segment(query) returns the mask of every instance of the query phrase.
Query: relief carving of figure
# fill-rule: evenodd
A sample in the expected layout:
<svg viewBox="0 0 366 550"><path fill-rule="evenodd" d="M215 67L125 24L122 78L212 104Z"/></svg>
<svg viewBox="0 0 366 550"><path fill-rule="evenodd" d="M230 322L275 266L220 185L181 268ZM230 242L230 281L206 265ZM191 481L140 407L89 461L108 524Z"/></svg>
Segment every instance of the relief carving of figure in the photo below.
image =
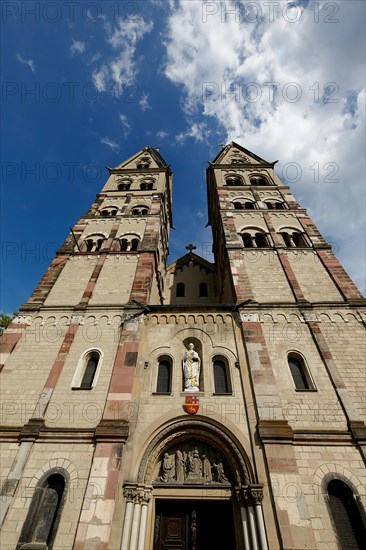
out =
<svg viewBox="0 0 366 550"><path fill-rule="evenodd" d="M216 470L217 477L217 481L224 483L224 482L228 482L228 480L224 472L224 468L222 460L220 456L218 455L214 464L213 463L213 468L217 469Z"/></svg>
<svg viewBox="0 0 366 550"><path fill-rule="evenodd" d="M173 465L172 457L170 457L168 453L165 453L163 458L162 465L162 475L160 479L164 482L168 482L174 476L174 472Z"/></svg>
<svg viewBox="0 0 366 550"><path fill-rule="evenodd" d="M198 479L202 478L202 462L200 458L198 449L196 447L194 450L189 452L188 455L188 476L186 477L191 478Z"/></svg>
<svg viewBox="0 0 366 550"><path fill-rule="evenodd" d="M206 454L202 454L201 456L202 460L203 474L203 481L206 482L212 482L212 477L211 464Z"/></svg>
<svg viewBox="0 0 366 550"><path fill-rule="evenodd" d="M189 349L185 352L183 360L184 387L184 391L190 392L199 391L199 378L200 374L201 362L200 358L198 354L194 349L194 343L189 343Z"/></svg>
<svg viewBox="0 0 366 550"><path fill-rule="evenodd" d="M185 462L182 451L178 448L175 455L176 473L176 481L181 484L184 483L185 473Z"/></svg>

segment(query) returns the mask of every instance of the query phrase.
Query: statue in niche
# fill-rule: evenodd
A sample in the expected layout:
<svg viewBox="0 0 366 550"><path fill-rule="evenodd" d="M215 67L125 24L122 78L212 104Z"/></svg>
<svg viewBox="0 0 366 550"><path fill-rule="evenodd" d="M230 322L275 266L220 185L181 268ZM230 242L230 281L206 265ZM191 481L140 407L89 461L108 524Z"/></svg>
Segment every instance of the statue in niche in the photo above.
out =
<svg viewBox="0 0 366 550"><path fill-rule="evenodd" d="M216 460L213 465L214 466L212 467L216 469L217 481L223 483L228 482L228 480L224 472L224 468L223 463L221 457L217 454Z"/></svg>
<svg viewBox="0 0 366 550"><path fill-rule="evenodd" d="M170 481L174 476L173 464L172 457L167 453L165 453L162 462L162 472L161 481L166 482Z"/></svg>
<svg viewBox="0 0 366 550"><path fill-rule="evenodd" d="M198 354L194 349L194 344L189 342L189 349L185 352L183 360L184 387L184 391L189 392L194 392L199 391L199 381L201 362L200 358Z"/></svg>

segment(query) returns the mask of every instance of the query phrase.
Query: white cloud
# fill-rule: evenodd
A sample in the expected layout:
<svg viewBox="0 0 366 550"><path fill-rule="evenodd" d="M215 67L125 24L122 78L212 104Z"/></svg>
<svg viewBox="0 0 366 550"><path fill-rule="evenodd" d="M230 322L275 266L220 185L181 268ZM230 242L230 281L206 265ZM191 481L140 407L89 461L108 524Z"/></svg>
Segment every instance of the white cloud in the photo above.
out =
<svg viewBox="0 0 366 550"><path fill-rule="evenodd" d="M266 17L258 19L243 9L234 15L228 15L228 10L238 9L239 2L229 1L222 3L181 2L169 17L166 43L167 51L166 76L184 91L183 104L190 130L176 136L179 143L190 137L203 140L202 121L214 118L222 129L222 135L226 141L235 140L269 161L280 159L277 169L279 175L285 174L288 163L297 162L302 175L298 182L288 182L303 207L309 208L315 222L322 232L340 245L339 256L359 284L364 272L364 250L365 188L364 184L365 112L365 76L363 46L365 3L354 1L336 3L340 10L334 14L329 11L329 2L319 2L319 12L310 9L302 11L296 6L285 8L283 2L274 8L273 21L269 21L268 3L255 3ZM210 16L208 3L218 11ZM297 23L290 23L297 15L301 17ZM279 83L275 87L265 83Z"/></svg>
<svg viewBox="0 0 366 550"><path fill-rule="evenodd" d="M118 151L119 149L119 145L114 141L107 137L101 138L101 143L106 145L112 149L114 151Z"/></svg>
<svg viewBox="0 0 366 550"><path fill-rule="evenodd" d="M163 139L165 139L169 134L165 131L162 130L157 132L156 137Z"/></svg>
<svg viewBox="0 0 366 550"><path fill-rule="evenodd" d="M184 143L188 138L193 138L197 142L203 142L207 140L207 138L210 134L207 124L203 123L192 123L186 131L178 134L175 139L180 144Z"/></svg>
<svg viewBox="0 0 366 550"><path fill-rule="evenodd" d="M144 111L148 109L151 109L151 107L149 103L149 98L148 94L144 93L139 101L139 104L143 112Z"/></svg>
<svg viewBox="0 0 366 550"><path fill-rule="evenodd" d="M107 87L107 83L109 83L111 92L116 96L120 96L125 87L135 83L135 79L138 72L138 61L135 57L137 45L147 33L151 32L153 26L153 22L147 22L142 18L130 18L126 19L121 17L114 26L105 21L104 25L107 37L106 40L112 47L115 52L115 54L105 61L101 68L94 70L92 77L94 84L99 91L106 91ZM142 108L148 108L147 100L142 99Z"/></svg>
<svg viewBox="0 0 366 550"><path fill-rule="evenodd" d="M18 52L16 55L16 56L18 60L20 63L28 65L32 72L35 73L36 68L35 67L34 61L31 59L26 59L22 57Z"/></svg>
<svg viewBox="0 0 366 550"><path fill-rule="evenodd" d="M131 128L131 126L128 119L126 115L122 114L120 114L119 117L122 124L123 129L124 133L124 137L127 137L130 132Z"/></svg>
<svg viewBox="0 0 366 550"><path fill-rule="evenodd" d="M85 52L86 48L86 47L85 43L77 40L73 40L73 42L71 46L70 47L70 51L71 55L80 54Z"/></svg>

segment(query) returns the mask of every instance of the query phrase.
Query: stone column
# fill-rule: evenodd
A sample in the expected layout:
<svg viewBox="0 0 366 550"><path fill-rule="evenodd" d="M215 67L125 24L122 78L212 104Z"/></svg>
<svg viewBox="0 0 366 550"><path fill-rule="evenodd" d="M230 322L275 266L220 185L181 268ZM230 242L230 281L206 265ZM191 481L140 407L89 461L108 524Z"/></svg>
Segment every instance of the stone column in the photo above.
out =
<svg viewBox="0 0 366 550"><path fill-rule="evenodd" d="M249 530L248 529L248 516L245 502L243 496L239 493L237 493L237 498L239 503L241 520L242 528L243 532L244 550L250 550Z"/></svg>
<svg viewBox="0 0 366 550"><path fill-rule="evenodd" d="M127 486L123 491L123 495L127 502L126 503L125 514L123 528L121 547L121 550L129 550L129 542L131 530L133 510L134 506L133 502L136 495L136 490Z"/></svg>
<svg viewBox="0 0 366 550"><path fill-rule="evenodd" d="M260 487L251 487L251 494L254 505L257 522L259 539L260 543L261 550L268 550L268 546L267 541L265 529L264 522L262 507L263 493L263 489Z"/></svg>
<svg viewBox="0 0 366 550"><path fill-rule="evenodd" d="M141 506L141 495L137 492L136 492L133 503L133 507L132 526L131 533L130 544L128 548L131 550L137 550L137 544L140 524Z"/></svg>
<svg viewBox="0 0 366 550"><path fill-rule="evenodd" d="M139 534L137 550L145 550L145 541L146 529L147 517L148 507L151 496L151 490L143 490L140 495L141 503L141 514Z"/></svg>

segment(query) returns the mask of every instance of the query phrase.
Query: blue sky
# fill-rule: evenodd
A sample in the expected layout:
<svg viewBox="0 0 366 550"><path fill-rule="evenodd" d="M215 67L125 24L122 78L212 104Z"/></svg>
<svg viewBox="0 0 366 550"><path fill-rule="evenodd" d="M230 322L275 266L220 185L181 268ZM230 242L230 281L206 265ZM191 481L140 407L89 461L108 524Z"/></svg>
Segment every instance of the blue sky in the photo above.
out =
<svg viewBox="0 0 366 550"><path fill-rule="evenodd" d="M106 166L115 166L146 145L156 146L174 171L173 219L175 230L170 233L170 262L183 254L189 241L197 245L197 252L210 260L211 230L206 228L207 210L204 171L208 161L218 154L221 144L234 140L271 162L278 159L277 172L291 187L358 286L365 291L365 114L365 3L361 1L319 2L218 2L191 0L98 1L3 1L1 5L2 43L2 126L1 232L2 244L2 312L11 313L26 301L73 225L88 208L107 178Z"/></svg>

